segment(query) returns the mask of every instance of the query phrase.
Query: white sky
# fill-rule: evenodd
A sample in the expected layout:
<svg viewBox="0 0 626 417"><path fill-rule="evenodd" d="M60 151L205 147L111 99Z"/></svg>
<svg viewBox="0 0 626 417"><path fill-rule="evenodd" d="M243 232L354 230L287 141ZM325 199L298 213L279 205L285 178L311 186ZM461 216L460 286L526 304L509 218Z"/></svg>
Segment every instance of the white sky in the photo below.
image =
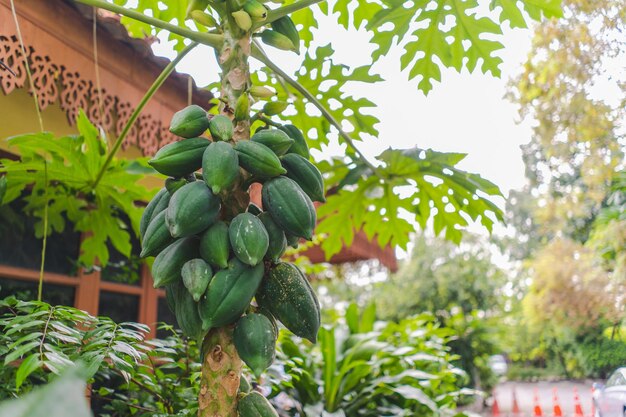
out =
<svg viewBox="0 0 626 417"><path fill-rule="evenodd" d="M525 59L530 46L531 30L505 30L502 40L506 48L499 53L503 58L501 79L479 73L469 74L465 71L461 74L453 70L443 70L442 81L426 96L417 90L417 80L407 81L407 75L400 72L399 63L399 54L388 56L376 64L375 69L385 78L384 82L364 87L354 86L349 92L365 95L379 105L374 112L382 122L377 126L380 133L379 138L361 143L359 147L367 155L372 158L388 147L406 148L415 146L443 151L463 152L469 154L459 168L478 173L497 184L506 196L511 188L520 188L524 183L524 169L519 146L530 141L530 127L528 123L518 124L518 116L515 106L504 98L507 81L519 71L520 65ZM331 41L335 49L338 62L352 66L364 65L370 61L365 34L354 31L348 32L338 29L332 18L321 17L320 28L315 35L320 46ZM213 54L209 49L198 47L178 65L178 71L190 73L201 86L217 79L217 68ZM277 62L288 68L295 68L294 54L280 51L271 51ZM173 57L171 46L163 42L155 46L155 53ZM336 155L342 149L336 144L328 150Z"/></svg>

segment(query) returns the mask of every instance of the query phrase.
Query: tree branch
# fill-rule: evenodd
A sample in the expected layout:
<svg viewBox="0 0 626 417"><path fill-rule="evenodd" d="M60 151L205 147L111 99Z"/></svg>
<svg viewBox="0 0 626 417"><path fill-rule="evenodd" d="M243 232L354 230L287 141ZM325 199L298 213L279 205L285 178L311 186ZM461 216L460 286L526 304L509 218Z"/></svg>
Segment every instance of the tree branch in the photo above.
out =
<svg viewBox="0 0 626 417"><path fill-rule="evenodd" d="M166 66L145 94L131 115L113 146L103 165L97 175L92 188L95 190L115 155L121 146L126 136L142 110L151 98L161 86L172 72L176 66L182 59L182 58L199 44L196 42L192 42L173 60Z"/></svg>
<svg viewBox="0 0 626 417"><path fill-rule="evenodd" d="M261 22L257 22L253 25L252 30L253 31L278 19L285 16L297 11L308 7L314 4L319 3L327 0L301 0L294 3L273 10L269 10L268 13L267 19Z"/></svg>
<svg viewBox="0 0 626 417"><path fill-rule="evenodd" d="M219 34L205 33L201 33L172 24L143 14L103 0L73 0L76 2L100 8L134 19L179 35L202 44L210 46L218 50L223 42L223 36Z"/></svg>
<svg viewBox="0 0 626 417"><path fill-rule="evenodd" d="M323 104L311 93L303 86L291 77L269 59L262 49L257 40L253 40L251 56L255 58L264 64L282 78L290 85L320 110L322 114L338 131L340 135L350 148L351 147L362 161L376 174L378 172L376 166L374 166L356 146L353 140L348 133L344 131L340 124Z"/></svg>

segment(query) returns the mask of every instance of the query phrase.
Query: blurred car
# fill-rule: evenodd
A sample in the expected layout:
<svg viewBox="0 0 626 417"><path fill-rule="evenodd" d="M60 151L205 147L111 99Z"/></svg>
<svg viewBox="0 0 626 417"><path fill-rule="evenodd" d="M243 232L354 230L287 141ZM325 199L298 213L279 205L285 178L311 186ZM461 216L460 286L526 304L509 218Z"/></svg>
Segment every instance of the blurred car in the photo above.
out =
<svg viewBox="0 0 626 417"><path fill-rule="evenodd" d="M594 391L593 400L596 412L594 417L626 417L626 367L622 367L613 372L607 381L605 385L598 383L594 384Z"/></svg>
<svg viewBox="0 0 626 417"><path fill-rule="evenodd" d="M506 375L508 368L507 361L503 355L493 355L489 358L488 363L491 370L495 375L499 376Z"/></svg>

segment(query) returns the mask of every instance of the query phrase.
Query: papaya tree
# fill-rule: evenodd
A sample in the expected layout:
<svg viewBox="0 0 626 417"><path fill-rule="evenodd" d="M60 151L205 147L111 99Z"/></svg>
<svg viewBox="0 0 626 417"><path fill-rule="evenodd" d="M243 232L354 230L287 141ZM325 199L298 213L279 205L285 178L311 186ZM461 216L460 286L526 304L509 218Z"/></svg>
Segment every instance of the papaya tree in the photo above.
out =
<svg viewBox="0 0 626 417"><path fill-rule="evenodd" d="M362 230L379 244L405 247L415 224L425 228L430 221L435 232L457 243L469 221L479 222L489 230L502 214L491 198L501 194L493 183L456 167L465 155L421 149L389 149L374 159L367 158L359 148L359 142L377 136L377 118L368 113L375 103L346 93L345 86L354 82L375 83L383 80L367 66L348 68L340 63L331 45L318 45L315 40L318 15L336 16L338 30L361 29L368 33L372 62L401 50L401 66L426 94L441 77L441 68L465 69L498 75L501 23L523 28L527 17L535 19L560 15L559 0L492 0L481 4L476 0L408 1L380 0L369 2L302 0L274 4L251 0L192 0L188 2L77 0L121 15L130 33L137 36L156 35L165 30L182 55L199 43L213 48L217 57L216 88L217 105L208 112L192 105L175 114L169 129L182 139L161 148L151 161L152 168L169 177L164 187L146 208L140 227L144 256L156 256L152 270L155 286L164 288L183 331L202 342L202 374L199 398L199 416L277 415L264 398L240 382L242 359L257 376L273 361L277 320L295 334L315 342L320 324L319 303L304 274L293 264L279 260L287 245L297 246L300 239L312 240L314 227L328 258L353 241L355 231ZM312 164L309 149L321 149L335 138L348 147L344 156ZM280 68L268 47L293 53L300 66L295 73ZM250 203L249 188L254 183L262 184L262 209ZM251 71L252 60L261 64L259 70ZM324 202L317 213L312 201ZM201 137L208 129L211 140Z"/></svg>

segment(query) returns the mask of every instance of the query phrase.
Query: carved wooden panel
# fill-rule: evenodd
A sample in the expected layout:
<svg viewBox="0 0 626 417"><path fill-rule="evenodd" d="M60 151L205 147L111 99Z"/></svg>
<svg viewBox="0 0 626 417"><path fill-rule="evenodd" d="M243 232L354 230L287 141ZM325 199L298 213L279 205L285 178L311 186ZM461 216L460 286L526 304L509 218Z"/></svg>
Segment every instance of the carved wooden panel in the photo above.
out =
<svg viewBox="0 0 626 417"><path fill-rule="evenodd" d="M54 63L48 56L41 55L32 47L27 47L28 60L32 74L34 87L37 94L40 107L44 109L51 104L58 102L61 108L66 114L70 125L74 125L80 109L84 110L92 122L100 125L103 129L116 135L120 133L135 108L131 103L119 97L107 93L106 89L98 90L93 80L84 79L78 71ZM132 145L137 146L144 155L152 155L161 146L177 139L170 133L159 117L144 110L129 132L121 148L125 149ZM27 87L27 76L21 49L16 36L0 36L0 58L15 74L0 69L0 86L4 94L8 95L16 89Z"/></svg>

